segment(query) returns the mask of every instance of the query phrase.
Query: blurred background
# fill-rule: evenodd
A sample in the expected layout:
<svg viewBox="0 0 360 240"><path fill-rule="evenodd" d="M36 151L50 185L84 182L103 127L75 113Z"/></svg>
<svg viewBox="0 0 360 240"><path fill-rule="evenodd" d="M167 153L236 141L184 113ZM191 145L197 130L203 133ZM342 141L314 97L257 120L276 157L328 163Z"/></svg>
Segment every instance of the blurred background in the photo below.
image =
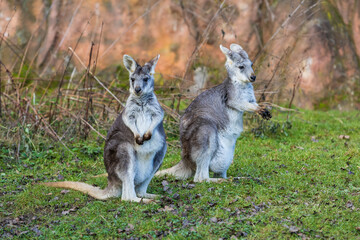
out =
<svg viewBox="0 0 360 240"><path fill-rule="evenodd" d="M360 0L318 0L162 0L77 0L31 0L0 0L0 76L1 84L0 89L2 128L16 128L20 131L36 132L40 131L56 140L62 140L79 130L86 139L90 131L102 138L106 135L106 123L110 124L123 107L128 95L128 74L122 63L122 54L128 54L142 64L159 54L161 55L156 70L156 92L167 115L165 123L169 125L169 135L177 136L177 124L180 115L194 97L204 90L222 82L226 75L224 66L225 58L219 49L220 44L228 47L232 43L240 44L248 53L254 64L257 79L254 85L258 102L267 102L280 110L295 108L322 110L336 109L343 110L360 109L360 78L359 74L360 38ZM16 131L2 133L3 139L13 135L22 135Z"/></svg>
<svg viewBox="0 0 360 240"><path fill-rule="evenodd" d="M108 71L109 76L101 80L110 83L118 67L122 68L122 57L126 52L143 63L160 53L161 57L156 71L161 74L161 81L158 85L172 85L176 80L176 87L193 91L220 83L225 75L223 66L225 58L219 50L219 43L226 46L234 42L240 44L248 53L254 64L258 78L255 89L272 93L266 94L266 100L284 103L292 99L295 105L302 108L359 108L360 4L357 0L340 1L336 0L256 0L219 1L213 0L176 0L86 1L60 0L10 1L1 0L0 31L2 33L1 60L14 75L19 72L18 65L22 63L23 68L30 68L35 81L47 81L52 75L64 72L63 65L70 61L67 75L76 67L75 73L82 73L84 69L76 58L69 59L72 53L67 48L72 47L87 67L92 43L94 43L91 66L96 66L96 71ZM6 86L5 75L2 83Z"/></svg>

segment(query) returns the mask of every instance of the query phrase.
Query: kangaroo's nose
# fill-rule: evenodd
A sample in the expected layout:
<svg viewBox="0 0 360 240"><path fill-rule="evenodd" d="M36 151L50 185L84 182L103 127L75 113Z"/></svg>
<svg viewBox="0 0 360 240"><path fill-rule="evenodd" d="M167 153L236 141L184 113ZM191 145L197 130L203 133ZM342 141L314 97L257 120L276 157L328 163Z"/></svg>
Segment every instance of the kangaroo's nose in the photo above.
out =
<svg viewBox="0 0 360 240"><path fill-rule="evenodd" d="M250 78L250 81L253 82L256 80L256 75L252 75Z"/></svg>
<svg viewBox="0 0 360 240"><path fill-rule="evenodd" d="M141 92L141 88L138 86L136 87L135 88L135 92L137 93Z"/></svg>

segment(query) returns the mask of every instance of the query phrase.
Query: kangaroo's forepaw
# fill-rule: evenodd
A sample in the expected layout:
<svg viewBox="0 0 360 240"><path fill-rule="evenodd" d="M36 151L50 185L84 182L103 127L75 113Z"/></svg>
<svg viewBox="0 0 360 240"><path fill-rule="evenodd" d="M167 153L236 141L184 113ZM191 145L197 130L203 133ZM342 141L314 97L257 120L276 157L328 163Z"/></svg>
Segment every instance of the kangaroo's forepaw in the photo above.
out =
<svg viewBox="0 0 360 240"><path fill-rule="evenodd" d="M258 113L263 119L268 120L271 118L272 118L271 112L266 108L260 108L262 109L258 110Z"/></svg>
<svg viewBox="0 0 360 240"><path fill-rule="evenodd" d="M143 145L144 139L138 135L136 135L135 138L136 143L139 145Z"/></svg>
<svg viewBox="0 0 360 240"><path fill-rule="evenodd" d="M149 131L147 132L143 135L143 140L146 141L150 140L152 136L151 132Z"/></svg>

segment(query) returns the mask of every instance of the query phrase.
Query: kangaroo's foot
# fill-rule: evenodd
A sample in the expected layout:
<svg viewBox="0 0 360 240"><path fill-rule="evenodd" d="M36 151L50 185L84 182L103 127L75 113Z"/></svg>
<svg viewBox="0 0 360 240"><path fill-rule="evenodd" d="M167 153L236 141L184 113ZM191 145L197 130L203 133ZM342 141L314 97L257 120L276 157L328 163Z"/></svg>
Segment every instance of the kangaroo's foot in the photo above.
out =
<svg viewBox="0 0 360 240"><path fill-rule="evenodd" d="M204 178L206 179L196 180L194 178L194 182L208 182L221 183L226 181L226 179L222 178Z"/></svg>
<svg viewBox="0 0 360 240"><path fill-rule="evenodd" d="M146 198L151 199L161 198L160 197L160 195L154 194L145 193L145 194L138 195L138 197Z"/></svg>
<svg viewBox="0 0 360 240"><path fill-rule="evenodd" d="M232 180L235 180L246 179L258 181L263 181L259 178L251 177L233 177Z"/></svg>
<svg viewBox="0 0 360 240"><path fill-rule="evenodd" d="M127 199L122 199L123 201L127 201L140 203L144 203L146 204L154 202L154 200L152 199L145 198L141 198L135 197L137 198Z"/></svg>

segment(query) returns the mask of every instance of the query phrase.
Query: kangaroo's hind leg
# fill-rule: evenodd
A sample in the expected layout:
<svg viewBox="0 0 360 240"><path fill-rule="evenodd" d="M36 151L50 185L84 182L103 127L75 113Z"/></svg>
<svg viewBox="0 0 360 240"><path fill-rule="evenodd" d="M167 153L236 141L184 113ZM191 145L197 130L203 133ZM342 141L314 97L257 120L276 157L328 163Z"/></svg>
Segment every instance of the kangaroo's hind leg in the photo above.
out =
<svg viewBox="0 0 360 240"><path fill-rule="evenodd" d="M210 181L219 181L209 177L209 170L210 162L217 150L218 145L217 140L217 133L216 128L207 124L205 124L196 129L194 133L190 139L190 151L191 151L190 155L191 159L196 165L196 169L194 179L195 182Z"/></svg>
<svg viewBox="0 0 360 240"><path fill-rule="evenodd" d="M120 144L117 149L117 152L115 156L114 163L114 168L116 169L116 173L117 177L121 180L122 184L122 192L121 199L125 201L143 202L146 203L153 201L150 199L142 199L137 197L135 189L135 184L134 179L135 181L136 162L136 158L135 153L133 147L129 144Z"/></svg>
<svg viewBox="0 0 360 240"><path fill-rule="evenodd" d="M155 154L153 161L153 171L146 180L137 186L136 187L136 192L138 197L142 197L152 199L154 199L158 197L159 196L155 194L151 194L147 193L147 189L150 182L153 177L160 167L162 163L166 152L167 146L168 145L164 144L164 147L159 151Z"/></svg>

